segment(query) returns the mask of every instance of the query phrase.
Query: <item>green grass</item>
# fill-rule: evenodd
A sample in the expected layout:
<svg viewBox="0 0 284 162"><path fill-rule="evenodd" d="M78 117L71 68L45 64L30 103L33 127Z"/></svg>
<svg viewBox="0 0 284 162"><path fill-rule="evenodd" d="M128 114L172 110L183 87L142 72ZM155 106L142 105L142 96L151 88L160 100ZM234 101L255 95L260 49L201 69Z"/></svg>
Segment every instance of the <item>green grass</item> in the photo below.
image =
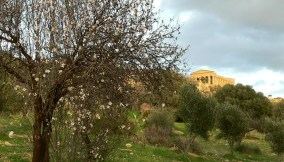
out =
<svg viewBox="0 0 284 162"><path fill-rule="evenodd" d="M129 138L124 140L106 161L111 162L111 161L118 162L160 162L160 161L167 162L185 162L189 161L198 162L230 161L254 162L261 161L266 162L273 161L277 161L277 156L273 153L272 153L269 145L264 139L264 135L254 131L249 133L247 137L242 142L253 147L258 146L263 154L246 154L237 152L233 155L229 154L229 149L226 140L215 138L218 133L218 130L214 130L210 132L210 137L207 141L201 138L196 138L203 151L203 154L197 155L189 155L186 153L170 151L170 148L153 146L145 144L139 144ZM22 118L21 115L5 116L0 116L0 161L22 162L31 161L32 152L31 133L32 128L27 118ZM137 136L141 138L143 134L144 122L139 119L139 112L132 113L129 113L129 118L137 127ZM184 132L184 135L173 135L172 138L188 138L188 132L184 123L175 123L174 129ZM16 136L12 138L7 137L10 131L14 131ZM126 147L126 143L131 143L133 147Z"/></svg>
<svg viewBox="0 0 284 162"><path fill-rule="evenodd" d="M143 145L134 144L131 148L127 148L124 142L124 145L120 145L122 146L112 154L107 161L118 161L137 162L149 162L147 161L157 162L164 161L162 162L182 161L190 161L189 157L187 155L179 153L174 153L176 152L171 151L167 148L161 147L157 147L148 145L142 146Z"/></svg>
<svg viewBox="0 0 284 162"><path fill-rule="evenodd" d="M0 119L0 161L5 161L5 160L21 162L30 161L32 154L31 155L32 150L31 135L31 127L30 123L27 118L24 118L19 115L7 116L2 116L1 114ZM8 137L10 131L13 131L15 135L11 138Z"/></svg>

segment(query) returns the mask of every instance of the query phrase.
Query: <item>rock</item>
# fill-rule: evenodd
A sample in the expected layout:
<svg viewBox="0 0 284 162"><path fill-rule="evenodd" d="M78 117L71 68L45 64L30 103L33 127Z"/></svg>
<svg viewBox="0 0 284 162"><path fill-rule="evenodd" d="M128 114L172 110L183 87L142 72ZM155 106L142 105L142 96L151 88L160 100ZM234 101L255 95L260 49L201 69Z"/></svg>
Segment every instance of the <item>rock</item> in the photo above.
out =
<svg viewBox="0 0 284 162"><path fill-rule="evenodd" d="M199 155L189 152L188 151L188 155L192 156L193 157L199 157Z"/></svg>
<svg viewBox="0 0 284 162"><path fill-rule="evenodd" d="M11 130L8 135L10 137L8 138L13 138L14 134L13 130L12 132Z"/></svg>
<svg viewBox="0 0 284 162"><path fill-rule="evenodd" d="M172 147L168 149L171 151L178 152L180 150L176 147Z"/></svg>
<svg viewBox="0 0 284 162"><path fill-rule="evenodd" d="M12 146L12 144L7 141L6 141L2 143L6 146Z"/></svg>
<svg viewBox="0 0 284 162"><path fill-rule="evenodd" d="M173 133L177 135L184 135L184 132L177 130L173 130Z"/></svg>
<svg viewBox="0 0 284 162"><path fill-rule="evenodd" d="M127 142L126 147L130 148L131 146L132 148L132 144L128 143Z"/></svg>

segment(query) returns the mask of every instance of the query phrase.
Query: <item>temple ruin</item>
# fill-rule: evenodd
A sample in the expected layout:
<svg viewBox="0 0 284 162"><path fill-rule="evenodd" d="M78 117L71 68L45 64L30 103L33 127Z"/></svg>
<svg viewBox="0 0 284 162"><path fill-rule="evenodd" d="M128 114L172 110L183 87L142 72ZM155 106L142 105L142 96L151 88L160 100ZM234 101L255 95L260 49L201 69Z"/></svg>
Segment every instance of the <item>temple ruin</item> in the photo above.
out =
<svg viewBox="0 0 284 162"><path fill-rule="evenodd" d="M215 86L221 86L221 87L227 84L235 84L235 79L231 78L224 77L216 74L214 71L206 70L199 70L190 74L190 79L194 80L199 83L209 84Z"/></svg>
<svg viewBox="0 0 284 162"><path fill-rule="evenodd" d="M195 72L192 72L189 78L191 80L197 83L197 87L200 91L205 93L212 92L212 87L222 87L227 84L231 84L234 85L235 83L235 79L231 78L229 78L222 76L216 74L216 72L208 70L199 70Z"/></svg>

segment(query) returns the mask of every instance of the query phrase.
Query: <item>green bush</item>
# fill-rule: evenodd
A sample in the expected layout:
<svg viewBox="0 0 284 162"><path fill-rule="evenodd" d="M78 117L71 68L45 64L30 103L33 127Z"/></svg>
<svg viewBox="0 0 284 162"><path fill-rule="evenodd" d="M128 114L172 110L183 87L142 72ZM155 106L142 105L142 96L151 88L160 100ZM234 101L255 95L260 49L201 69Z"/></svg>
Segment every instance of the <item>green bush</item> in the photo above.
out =
<svg viewBox="0 0 284 162"><path fill-rule="evenodd" d="M234 149L235 151L246 154L262 154L262 153L259 147L257 146L251 146L247 144L240 144L242 145L237 145Z"/></svg>
<svg viewBox="0 0 284 162"><path fill-rule="evenodd" d="M145 138L150 144L154 144L164 146L169 146L171 143L170 136L172 132L172 129L174 122L172 115L166 111L160 111L156 110L158 111L153 111L149 116L146 122L145 128L144 132Z"/></svg>
<svg viewBox="0 0 284 162"><path fill-rule="evenodd" d="M171 141L169 131L160 127L158 127L154 125L145 128L144 132L145 138L149 144L155 145L164 146L168 147L171 146Z"/></svg>
<svg viewBox="0 0 284 162"><path fill-rule="evenodd" d="M21 91L22 90L15 90L15 86L17 86L12 84L4 81L0 79L0 113L11 114L11 113L15 113L21 111L24 105L23 95Z"/></svg>
<svg viewBox="0 0 284 162"><path fill-rule="evenodd" d="M170 134L171 134L173 125L174 125L174 121L172 116L168 111L162 110L157 110L155 111L154 111L149 115L147 120L146 123L146 127L152 126L155 125L157 127L167 130L167 133Z"/></svg>
<svg viewBox="0 0 284 162"><path fill-rule="evenodd" d="M176 139L175 139L173 143L174 143L174 146L178 148L180 151L185 152L189 151L190 152L197 154L202 154L203 152L202 148L201 147L197 141L196 140L192 142L192 143L189 147L188 149L188 139L182 138L178 138Z"/></svg>
<svg viewBox="0 0 284 162"><path fill-rule="evenodd" d="M284 124L280 122L275 122L271 120L267 120L266 123L266 138L265 136L266 141L268 141L270 145L273 152L278 154L279 157L284 151Z"/></svg>

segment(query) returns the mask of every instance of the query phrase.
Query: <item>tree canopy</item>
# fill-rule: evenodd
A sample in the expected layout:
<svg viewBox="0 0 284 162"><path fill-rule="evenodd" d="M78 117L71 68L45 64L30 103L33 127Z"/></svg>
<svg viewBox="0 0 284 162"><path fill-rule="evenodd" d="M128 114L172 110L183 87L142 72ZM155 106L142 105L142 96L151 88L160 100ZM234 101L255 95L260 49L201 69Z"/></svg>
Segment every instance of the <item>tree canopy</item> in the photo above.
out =
<svg viewBox="0 0 284 162"><path fill-rule="evenodd" d="M261 118L268 116L270 116L272 112L272 107L271 103L267 97L265 97L262 93L258 92L255 91L251 86L239 84L233 85L228 84L223 87L217 90L214 96L220 104L221 103L229 103L233 105L237 105L246 115L250 121L250 126L253 128L257 128L259 127L259 123L258 123Z"/></svg>
<svg viewBox="0 0 284 162"><path fill-rule="evenodd" d="M33 161L49 161L49 155L48 151L51 131L51 120L58 101L69 94L76 94L77 98L84 100L89 94L79 93L91 87L101 95L100 99L107 103L113 100L118 100L120 95L129 95L129 82L141 82L148 85L157 81L162 81L168 78L166 71L178 71L178 63L185 50L176 44L177 35L181 27L172 25L173 21L166 23L160 20L153 8L153 0L86 0L82 1L72 0L65 1L61 0L0 0L0 66L26 88L30 94L30 98L33 102L34 117L33 150ZM116 103L127 105L124 101Z"/></svg>
<svg viewBox="0 0 284 162"><path fill-rule="evenodd" d="M181 87L180 94L180 101L179 106L178 113L185 122L187 126L189 129L190 134L193 136L199 135L204 138L208 138L208 131L212 129L214 125L215 121L215 117L214 113L216 104L216 102L213 98L205 96L202 95L194 85L190 84L186 84Z"/></svg>

